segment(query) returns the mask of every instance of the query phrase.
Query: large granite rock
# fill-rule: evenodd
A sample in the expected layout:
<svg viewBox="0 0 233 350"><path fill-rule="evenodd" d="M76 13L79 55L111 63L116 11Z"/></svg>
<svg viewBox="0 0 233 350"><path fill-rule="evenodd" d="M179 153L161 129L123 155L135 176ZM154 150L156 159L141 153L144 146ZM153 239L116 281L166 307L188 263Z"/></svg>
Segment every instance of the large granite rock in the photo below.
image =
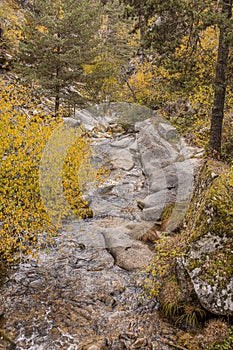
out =
<svg viewBox="0 0 233 350"><path fill-rule="evenodd" d="M176 198L176 193L167 189L164 189L164 190L154 193L145 197L145 199L139 202L144 208L143 209L143 219L149 221L155 221L161 218L164 208L169 204L175 202Z"/></svg>
<svg viewBox="0 0 233 350"><path fill-rule="evenodd" d="M122 227L111 229L105 229L102 233L105 238L106 246L109 252L111 253L115 260L116 265L126 270L130 271L144 268L152 261L153 257L153 253L145 244L130 237L128 228L121 226Z"/></svg>
<svg viewBox="0 0 233 350"><path fill-rule="evenodd" d="M123 148L129 147L135 140L134 136L132 135L125 135L121 137L120 137L115 140L111 142L111 145L112 147Z"/></svg>
<svg viewBox="0 0 233 350"><path fill-rule="evenodd" d="M111 162L113 166L114 169L120 168L121 169L129 171L130 170L134 167L134 162L132 154L129 150L122 148L124 149L114 149L111 153L110 158L111 156Z"/></svg>
<svg viewBox="0 0 233 350"><path fill-rule="evenodd" d="M159 123L158 127L158 131L161 136L165 139L169 141L179 140L177 139L179 139L178 134L178 133L175 127L171 126L170 124L160 123Z"/></svg>
<svg viewBox="0 0 233 350"><path fill-rule="evenodd" d="M233 216L232 212L233 204L233 195L232 186L233 174L232 170L226 174L216 174L217 167L210 163L207 163L203 169L198 182L193 199L186 218L187 224L186 233L189 237L186 251L179 266L178 278L179 280L183 270L185 270L193 286L193 289L199 301L203 307L212 313L219 315L233 315Z"/></svg>
<svg viewBox="0 0 233 350"><path fill-rule="evenodd" d="M232 238L230 243L230 239L225 236L221 237L210 233L205 236L201 237L198 241L192 244L187 255L183 258L183 264L191 279L196 294L203 307L214 314L225 315L233 315L233 284L232 265L233 259L227 254L232 254L231 252L227 252L232 244ZM222 258L223 260L217 261Z"/></svg>

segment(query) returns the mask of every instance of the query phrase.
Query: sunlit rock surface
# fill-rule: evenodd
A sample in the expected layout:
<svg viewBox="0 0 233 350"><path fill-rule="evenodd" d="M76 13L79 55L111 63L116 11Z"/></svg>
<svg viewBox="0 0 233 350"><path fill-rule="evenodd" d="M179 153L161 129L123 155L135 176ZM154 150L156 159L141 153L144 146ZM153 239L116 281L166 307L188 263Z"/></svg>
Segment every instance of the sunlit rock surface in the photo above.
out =
<svg viewBox="0 0 233 350"><path fill-rule="evenodd" d="M185 145L182 140L182 147L174 129L168 125L149 109L139 106L131 106L122 104L119 108L104 106L91 107L89 111L78 112L75 119L67 120L67 124L87 130L92 140L93 155L92 162L111 171L103 183L92 183L88 185L84 195L93 213L93 218L68 222L54 240L54 244L48 245L39 254L37 258L23 262L13 271L9 273L2 286L0 299L2 327L16 345L3 340L0 349L36 350L77 349L150 349L163 350L174 349L168 345L174 330L162 322L157 313L157 302L141 297L140 277L134 273L146 267L153 258L153 244L147 244L143 237L161 215L165 207L171 203L176 203L171 218L169 230L175 230L183 216L192 191L193 177L196 167L199 163L195 156L200 150L185 151Z"/></svg>

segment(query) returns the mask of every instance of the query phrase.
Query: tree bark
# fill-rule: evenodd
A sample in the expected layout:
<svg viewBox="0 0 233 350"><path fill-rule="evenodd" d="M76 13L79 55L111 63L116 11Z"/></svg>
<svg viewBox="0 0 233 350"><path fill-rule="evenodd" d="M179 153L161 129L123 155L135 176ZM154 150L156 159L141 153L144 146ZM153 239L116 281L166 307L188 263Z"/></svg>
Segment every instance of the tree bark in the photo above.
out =
<svg viewBox="0 0 233 350"><path fill-rule="evenodd" d="M56 97L55 98L55 116L57 116L59 112L60 103L59 88L58 88Z"/></svg>
<svg viewBox="0 0 233 350"><path fill-rule="evenodd" d="M58 81L57 84L55 88L56 93L55 98L55 116L57 116L59 112L60 104L60 86ZM60 72L60 67L57 67L56 72L56 77L58 80Z"/></svg>
<svg viewBox="0 0 233 350"><path fill-rule="evenodd" d="M224 114L224 109L226 90L226 73L228 61L229 47L229 41L225 39L228 28L229 19L232 17L232 0L223 0L222 11L222 17L221 21L219 25L220 31L219 37L218 54L216 68L214 90L214 102L212 110L211 120L210 135L210 156L216 159L220 159L221 154L222 138L222 129Z"/></svg>
<svg viewBox="0 0 233 350"><path fill-rule="evenodd" d="M56 71L56 75L57 83L55 89L56 93L55 100L55 116L57 116L59 112L60 104L60 86L59 82L60 74L61 69L60 62L57 63ZM57 50L57 54L60 55L61 51L61 49L59 45L58 44ZM57 34L58 38L62 37L61 36L60 33Z"/></svg>

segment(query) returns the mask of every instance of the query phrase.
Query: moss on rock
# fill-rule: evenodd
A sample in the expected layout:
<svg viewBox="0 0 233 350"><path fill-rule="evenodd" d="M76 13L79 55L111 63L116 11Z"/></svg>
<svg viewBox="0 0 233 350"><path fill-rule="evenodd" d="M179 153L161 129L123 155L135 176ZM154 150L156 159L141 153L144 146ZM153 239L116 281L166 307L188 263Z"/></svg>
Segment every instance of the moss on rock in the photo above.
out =
<svg viewBox="0 0 233 350"><path fill-rule="evenodd" d="M183 260L183 265L191 279L196 293L200 302L205 308L211 312L222 315L228 315L233 313L232 293L233 257L233 168L229 169L219 162L207 161L204 166L200 174L191 204L186 217L186 229L184 233L187 238L187 245L185 249Z"/></svg>
<svg viewBox="0 0 233 350"><path fill-rule="evenodd" d="M206 161L199 175L191 202L185 218L183 231L169 237L164 231L165 236L157 242L154 262L147 270L152 287L150 287L151 294L157 295L160 302L162 313L175 319L180 317L186 323L192 323L193 317L201 321L205 318L203 310L218 315L225 315L229 316L233 314L233 206L233 169L221 162ZM168 205L164 210L161 220L161 229L165 227L173 209L172 205ZM158 275L160 279L158 284Z"/></svg>
<svg viewBox="0 0 233 350"><path fill-rule="evenodd" d="M223 167L216 168L216 163L211 161L205 163L205 164L199 178L190 207L186 216L187 230L192 241L196 241L202 236L206 235L210 232L219 236L226 235L229 237L233 237L233 169L224 170L224 173L220 174L217 172Z"/></svg>

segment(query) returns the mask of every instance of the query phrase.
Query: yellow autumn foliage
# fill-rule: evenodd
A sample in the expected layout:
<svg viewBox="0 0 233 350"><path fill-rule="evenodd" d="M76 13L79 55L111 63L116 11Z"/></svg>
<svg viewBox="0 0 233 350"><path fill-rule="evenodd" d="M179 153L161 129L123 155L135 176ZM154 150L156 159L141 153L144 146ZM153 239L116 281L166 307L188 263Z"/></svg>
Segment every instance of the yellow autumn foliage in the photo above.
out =
<svg viewBox="0 0 233 350"><path fill-rule="evenodd" d="M55 147L52 156L52 160L59 161L60 148L66 140L53 137L56 132L63 137L65 128L61 118L51 115L41 99L37 98L33 93L16 81L1 77L0 106L1 113L0 118L0 157L1 161L0 174L0 259L10 262L31 252L35 247L39 247L44 237L51 237L56 233L62 219L66 217L70 208L80 217L87 215L88 207L83 199L79 186L79 167L89 150L89 146L84 137L75 131L68 130L68 136L73 138L61 163L61 173L62 179L60 184L67 202L67 207L60 207L57 198L57 183L54 189L54 181L44 182L40 177L43 156L46 152L46 147L54 139L60 142L59 147ZM48 203L45 203L46 198L43 194L42 187L49 193L50 205L53 211L53 216L48 209ZM55 164L47 162L48 170L52 179L52 170L56 169ZM54 218L59 219L54 222Z"/></svg>
<svg viewBox="0 0 233 350"><path fill-rule="evenodd" d="M136 73L129 78L129 83L137 98L137 103L138 103L153 107L161 106L162 105L171 98L171 94L169 90L169 87L171 76L167 70L163 66L159 66L151 62L145 61L143 64L139 64L139 62L135 62L136 68ZM129 90L125 88L125 96L128 96L128 100L133 103L132 97Z"/></svg>
<svg viewBox="0 0 233 350"><path fill-rule="evenodd" d="M0 3L0 26L2 31L2 35L0 43L0 54L4 56L4 51L13 56L17 50L19 42L22 38L21 26L24 20L23 14L15 0L2 0ZM6 62L6 66L9 64Z"/></svg>
<svg viewBox="0 0 233 350"><path fill-rule="evenodd" d="M213 84L215 76L215 68L217 56L218 40L219 33L217 27L209 27L200 33L199 38L199 43L196 50L189 43L190 37L184 37L181 45L176 50L176 59L179 64L179 69L171 69L172 63L165 59L162 63L156 57L156 52L150 61L145 59L143 63L136 59L134 63L135 65L135 72L128 78L128 84L123 84L120 92L118 98L123 101L140 103L152 108L158 109L160 114L166 118L177 127L181 134L187 134L191 135L191 141L204 148L208 146L210 126L210 119L212 110L214 93L213 88ZM225 103L225 115L223 129L223 156L227 159L228 153L233 152L232 141L232 115L233 101L231 87L228 87ZM177 109L174 113L170 113L169 105L176 105ZM184 108L186 101L189 105L190 111L187 113Z"/></svg>

